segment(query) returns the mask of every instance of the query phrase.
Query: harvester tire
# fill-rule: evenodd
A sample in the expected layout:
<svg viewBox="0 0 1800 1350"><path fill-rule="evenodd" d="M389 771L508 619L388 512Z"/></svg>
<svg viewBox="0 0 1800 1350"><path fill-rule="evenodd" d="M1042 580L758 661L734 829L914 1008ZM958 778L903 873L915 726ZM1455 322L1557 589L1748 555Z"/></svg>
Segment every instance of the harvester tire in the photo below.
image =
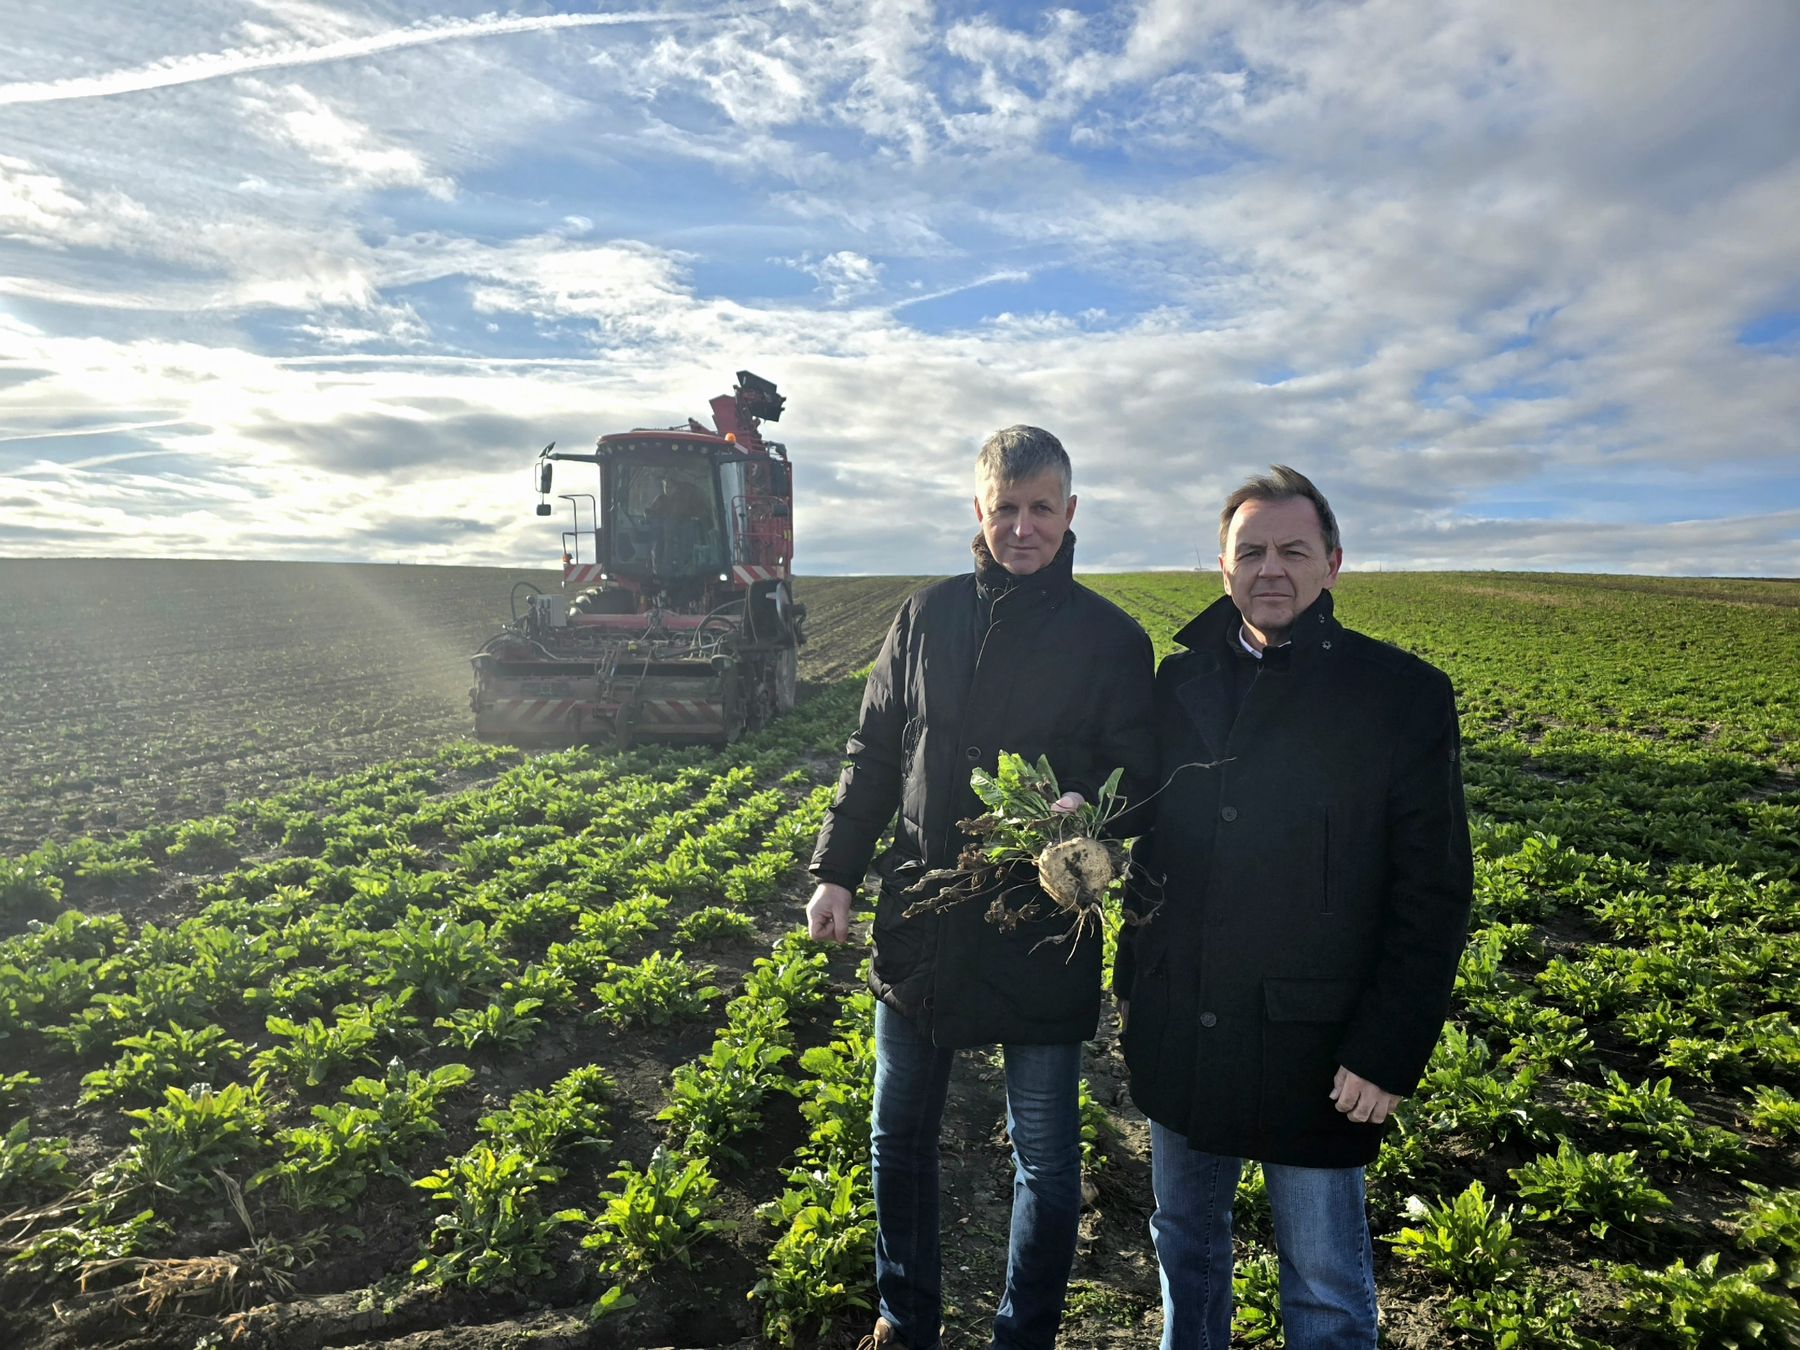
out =
<svg viewBox="0 0 1800 1350"><path fill-rule="evenodd" d="M794 709L797 692L797 660L794 648L788 647L758 657L754 667L754 683L749 692L749 730L760 730L775 718Z"/></svg>

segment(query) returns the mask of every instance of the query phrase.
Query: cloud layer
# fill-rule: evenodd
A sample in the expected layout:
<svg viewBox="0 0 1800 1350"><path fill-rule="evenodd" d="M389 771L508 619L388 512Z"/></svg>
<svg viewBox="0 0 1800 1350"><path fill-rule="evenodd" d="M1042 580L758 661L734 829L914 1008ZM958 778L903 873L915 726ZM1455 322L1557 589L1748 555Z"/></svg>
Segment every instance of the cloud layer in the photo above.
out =
<svg viewBox="0 0 1800 1350"><path fill-rule="evenodd" d="M1351 566L1506 567L1800 575L1800 25L1788 0L1688 5L1142 3L972 14L915 0L791 0L773 5L570 13L279 0L142 5L100 39L48 4L25 0L0 123L0 553L183 554L540 563L559 545L531 512L526 467L537 445L696 416L744 365L780 381L800 487L798 562L803 571L935 572L963 565L973 449L991 428L1025 420L1052 427L1074 454L1085 566L1186 566L1209 556L1217 502L1242 475L1277 460L1309 471L1339 505Z"/></svg>

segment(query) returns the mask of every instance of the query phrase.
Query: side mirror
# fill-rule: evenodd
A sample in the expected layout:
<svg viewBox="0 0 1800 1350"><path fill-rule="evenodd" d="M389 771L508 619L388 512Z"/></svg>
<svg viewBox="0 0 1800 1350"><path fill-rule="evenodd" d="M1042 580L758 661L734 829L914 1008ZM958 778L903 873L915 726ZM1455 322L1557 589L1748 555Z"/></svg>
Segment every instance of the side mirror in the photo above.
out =
<svg viewBox="0 0 1800 1350"><path fill-rule="evenodd" d="M541 517L546 517L552 515L552 508L549 502L540 502L536 507L536 514Z"/></svg>
<svg viewBox="0 0 1800 1350"><path fill-rule="evenodd" d="M538 476L538 493L547 494L551 491L552 479L552 462L548 460L540 461ZM541 513L548 514L547 509Z"/></svg>

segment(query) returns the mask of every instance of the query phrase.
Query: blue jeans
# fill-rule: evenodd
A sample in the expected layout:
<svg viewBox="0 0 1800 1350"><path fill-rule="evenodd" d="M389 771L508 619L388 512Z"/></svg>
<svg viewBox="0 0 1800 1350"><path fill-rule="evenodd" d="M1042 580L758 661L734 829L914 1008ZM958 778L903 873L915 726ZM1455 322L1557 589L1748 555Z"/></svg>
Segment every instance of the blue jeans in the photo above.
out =
<svg viewBox="0 0 1800 1350"><path fill-rule="evenodd" d="M1263 1169L1273 1218L1285 1342L1293 1350L1359 1350L1377 1345L1377 1308L1361 1168L1310 1168L1263 1163ZM1230 1341L1233 1260L1231 1214L1243 1160L1191 1149L1185 1136L1152 1121L1152 1168L1156 1207L1150 1226L1160 1268L1164 1314L1163 1350L1225 1350Z"/></svg>
<svg viewBox="0 0 1800 1350"><path fill-rule="evenodd" d="M911 1020L884 1004L877 1004L875 1024L877 1059L871 1139L872 1183L877 1212L876 1279L879 1315L889 1321L906 1350L937 1350L942 1312L939 1209L939 1135L954 1052L934 1046ZM1054 1346L1075 1251L1080 1210L1079 1087L1081 1045L1005 1045L1007 1124L1013 1147L1015 1179L1005 1291L994 1318L992 1345L998 1350L1050 1350Z"/></svg>

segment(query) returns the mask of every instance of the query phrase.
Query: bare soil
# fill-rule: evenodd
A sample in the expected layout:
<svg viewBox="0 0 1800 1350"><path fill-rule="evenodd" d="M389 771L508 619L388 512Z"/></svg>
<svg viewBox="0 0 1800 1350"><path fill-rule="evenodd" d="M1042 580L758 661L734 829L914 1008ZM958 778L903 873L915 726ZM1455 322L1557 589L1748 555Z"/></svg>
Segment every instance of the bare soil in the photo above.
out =
<svg viewBox="0 0 1800 1350"><path fill-rule="evenodd" d="M275 792L311 775L328 777L387 759L416 755L472 733L469 656L509 618L509 597L515 586L557 589L555 571L459 567L188 560L0 560L0 687L7 691L7 713L0 725L0 855L26 853L45 842L215 814L233 800ZM796 592L812 611L799 674L808 681L832 681L870 662L900 601L926 578L801 578Z"/></svg>

